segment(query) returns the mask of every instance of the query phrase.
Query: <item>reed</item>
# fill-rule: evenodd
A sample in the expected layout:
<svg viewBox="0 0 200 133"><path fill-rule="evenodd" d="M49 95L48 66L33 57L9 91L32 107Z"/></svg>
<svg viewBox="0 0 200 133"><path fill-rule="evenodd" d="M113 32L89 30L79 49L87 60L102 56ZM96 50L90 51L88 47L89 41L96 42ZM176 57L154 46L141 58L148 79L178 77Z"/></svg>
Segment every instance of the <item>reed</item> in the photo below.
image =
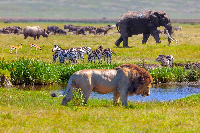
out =
<svg viewBox="0 0 200 133"><path fill-rule="evenodd" d="M176 67L172 68L162 67L163 68L159 68L152 70L150 69L149 71L153 78L153 83L159 83L176 82L195 82L199 81L200 77L200 69L190 69L186 70L182 67Z"/></svg>
<svg viewBox="0 0 200 133"><path fill-rule="evenodd" d="M42 61L33 59L29 59L21 58L17 60L15 60L7 61L3 59L0 59L0 68L6 70L10 71L11 82L14 84L43 84L56 83L67 82L70 76L75 72L79 70L86 69L111 69L120 65L116 63L114 64L87 64L81 65L83 64L68 65L57 63L46 63Z"/></svg>
<svg viewBox="0 0 200 133"><path fill-rule="evenodd" d="M60 83L67 82L69 78L74 72L85 69L112 69L119 66L120 64L121 63L117 63L107 64L106 63L100 64L96 63L82 64L72 64L74 65L69 64L51 63L46 63L42 61L33 59L29 59L21 58L17 60L15 60L7 61L3 59L0 59L0 68L4 70L6 70L10 72L11 82L14 84L41 84ZM186 70L182 67L166 68L168 67L163 67L152 70L152 69L148 70L151 75L152 75L153 79L153 83L158 83L177 82L194 82L199 80L200 78L200 69L190 69Z"/></svg>

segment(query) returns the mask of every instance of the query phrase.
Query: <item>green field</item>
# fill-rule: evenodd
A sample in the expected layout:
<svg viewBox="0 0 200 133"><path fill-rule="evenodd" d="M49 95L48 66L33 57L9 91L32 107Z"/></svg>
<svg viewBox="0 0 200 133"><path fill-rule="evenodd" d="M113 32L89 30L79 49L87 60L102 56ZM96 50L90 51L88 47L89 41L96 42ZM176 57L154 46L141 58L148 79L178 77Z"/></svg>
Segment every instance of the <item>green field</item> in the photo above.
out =
<svg viewBox="0 0 200 133"><path fill-rule="evenodd" d="M122 43L119 49L113 43L118 39L120 35L116 29L110 30L106 36L100 35L55 35L51 35L47 38L40 37L40 39L35 41L34 39L29 37L25 40L23 35L16 35L12 34L8 35L0 34L0 49L1 57L6 59L13 60L19 59L21 57L38 59L47 62L52 62L52 54L53 56L52 49L54 44L58 45L65 49L67 48L87 46L91 47L93 50L97 49L99 45L103 45L104 48L110 48L118 55L113 55L113 63L135 63L142 62L156 64L156 59L159 54L173 55L175 59L175 63L179 63L196 62L200 61L200 43L199 45L200 35L199 31L200 29L200 24L193 25L187 24L172 24L175 25L179 25L183 27L183 31L175 31L175 34L172 36L179 41L178 43L172 42L171 45L168 45L167 36L165 35L160 35L161 43L157 44L151 35L147 43L148 44L142 44L142 35L133 36L129 38L129 44L130 48L122 48ZM64 23L57 23L35 22L30 23L14 23L8 24L0 23L1 27L0 28L4 28L8 26L12 26L15 25L23 27L37 25L41 27L46 29L50 25L56 25L63 29ZM19 49L17 54L15 54L15 49L11 55L9 52L10 45L21 46L19 45L23 45L22 49ZM104 24L92 23L71 23L77 25L89 25L99 27L108 24L102 23ZM33 47L31 52L29 44L31 43L35 43L44 48L36 51ZM85 59L86 59L85 63L87 63L87 57L85 54ZM80 63L80 60L77 61Z"/></svg>
<svg viewBox="0 0 200 133"><path fill-rule="evenodd" d="M183 132L200 132L200 125L199 127L200 119L200 108L199 104L200 100L200 95L195 95L173 101L163 102L129 102L129 107L126 108L121 106L121 104L118 106L113 106L111 100L101 100L89 99L87 106L73 106L69 104L66 106L62 106L60 105L62 98L51 98L49 92L45 91L26 91L14 89L10 89L0 88L0 133L21 132L29 132L31 133L40 132L107 132L171 132L176 133Z"/></svg>

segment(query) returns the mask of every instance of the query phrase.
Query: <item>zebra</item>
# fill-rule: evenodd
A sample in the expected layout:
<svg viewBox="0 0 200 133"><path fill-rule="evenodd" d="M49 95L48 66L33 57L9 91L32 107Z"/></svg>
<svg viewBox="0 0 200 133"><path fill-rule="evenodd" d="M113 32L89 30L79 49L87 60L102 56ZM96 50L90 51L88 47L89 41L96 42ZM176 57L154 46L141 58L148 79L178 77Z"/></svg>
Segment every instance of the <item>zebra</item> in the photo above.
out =
<svg viewBox="0 0 200 133"><path fill-rule="evenodd" d="M76 52L74 48L67 49L63 49L59 46L58 45L54 45L54 49L53 47L52 52L56 51L57 53L58 51L58 55L59 57L60 63L64 63L65 59L66 58L67 58L73 62L74 64L77 56ZM55 58L54 60L56 60L56 54L55 54L53 58Z"/></svg>
<svg viewBox="0 0 200 133"><path fill-rule="evenodd" d="M157 56L157 57L156 61L161 62L162 65L165 66L169 66L173 67L174 65L174 57L171 55L161 55Z"/></svg>
<svg viewBox="0 0 200 133"><path fill-rule="evenodd" d="M76 55L78 59L81 58L81 62L84 62L84 55L87 54L87 55L93 50L89 47L85 46L86 47L82 47L74 48L76 53Z"/></svg>
<svg viewBox="0 0 200 133"><path fill-rule="evenodd" d="M91 61L91 64L93 59L95 64L95 57L97 57L99 61L99 63L102 63L102 51L99 49L95 49L97 50L93 50L89 55L88 53L88 62L89 64Z"/></svg>
<svg viewBox="0 0 200 133"><path fill-rule="evenodd" d="M113 54L117 55L109 48L105 49L103 49L103 46L98 46L98 49L101 50L101 56L104 57L104 62L105 60L105 56L107 59L107 64L109 59L110 57L110 64L111 62L111 58L112 54Z"/></svg>
<svg viewBox="0 0 200 133"><path fill-rule="evenodd" d="M89 47L87 46L83 47L81 47L85 52L86 50L87 55L91 53L90 52L93 50Z"/></svg>
<svg viewBox="0 0 200 133"><path fill-rule="evenodd" d="M173 30L177 30L175 31L179 30L182 31L182 27L180 26L175 26L174 25Z"/></svg>
<svg viewBox="0 0 200 133"><path fill-rule="evenodd" d="M54 62L56 62L56 60L59 55L58 56L58 51L57 51L52 55L53 61Z"/></svg>
<svg viewBox="0 0 200 133"><path fill-rule="evenodd" d="M85 46L86 47L82 47L74 48L76 52L77 57L78 59L81 58L81 62L84 62L84 55L87 54L87 55L91 53L90 52L93 50L89 47Z"/></svg>
<svg viewBox="0 0 200 133"><path fill-rule="evenodd" d="M104 62L105 60L105 56L107 59L107 64L110 57L110 64L111 62L111 58L112 54L116 54L115 55L117 54L115 53L109 48L105 49L102 50L102 55L104 58Z"/></svg>
<svg viewBox="0 0 200 133"><path fill-rule="evenodd" d="M79 47L81 48L75 48L78 59L81 58L81 62L84 62L84 56L86 53L90 53L90 51L85 51L87 50L82 48L84 47Z"/></svg>

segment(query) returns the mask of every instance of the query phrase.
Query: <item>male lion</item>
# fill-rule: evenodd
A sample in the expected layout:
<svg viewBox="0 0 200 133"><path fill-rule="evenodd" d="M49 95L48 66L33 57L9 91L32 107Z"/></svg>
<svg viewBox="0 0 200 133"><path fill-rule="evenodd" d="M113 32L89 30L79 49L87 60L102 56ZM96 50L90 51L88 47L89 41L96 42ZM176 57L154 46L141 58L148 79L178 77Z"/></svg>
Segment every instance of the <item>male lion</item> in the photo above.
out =
<svg viewBox="0 0 200 133"><path fill-rule="evenodd" d="M128 95L130 96L136 94L136 95L140 95L140 94L144 97L150 95L150 90L152 79L151 75L144 69L137 66L133 64L125 64L113 69L87 69L78 71L71 75L69 80L65 91L62 95L67 95L63 98L62 103L62 105L66 105L66 103L70 101L73 97L72 90L73 92L73 88L81 88L82 91L85 99L86 103L92 91L95 92L102 94L107 94L105 93L113 92L113 104L118 103L119 99L119 97L122 102L122 105L127 106L128 106L128 102L127 101ZM52 93L52 96L56 96L55 94L53 95Z"/></svg>

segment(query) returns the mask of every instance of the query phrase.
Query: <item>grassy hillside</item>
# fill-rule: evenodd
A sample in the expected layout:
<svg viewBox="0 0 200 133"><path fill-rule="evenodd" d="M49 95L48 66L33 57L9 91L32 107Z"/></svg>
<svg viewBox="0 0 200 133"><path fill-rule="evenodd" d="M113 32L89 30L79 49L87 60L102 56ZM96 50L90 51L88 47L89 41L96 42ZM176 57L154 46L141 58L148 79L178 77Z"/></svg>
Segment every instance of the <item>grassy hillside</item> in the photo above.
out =
<svg viewBox="0 0 200 133"><path fill-rule="evenodd" d="M102 1L96 0L91 1L87 0L75 0L71 1L63 0L39 0L35 1L19 0L5 0L0 2L0 17L31 17L54 18L104 18L102 17L111 18L118 18L127 11L132 10L140 11L147 10L163 10L167 12L172 19L192 19L196 18L196 19L200 18L200 9L199 11L200 6L198 0L191 0L186 2L182 0L167 0L163 1L157 0L147 0L143 1L129 0L124 1L122 0L100 0Z"/></svg>

